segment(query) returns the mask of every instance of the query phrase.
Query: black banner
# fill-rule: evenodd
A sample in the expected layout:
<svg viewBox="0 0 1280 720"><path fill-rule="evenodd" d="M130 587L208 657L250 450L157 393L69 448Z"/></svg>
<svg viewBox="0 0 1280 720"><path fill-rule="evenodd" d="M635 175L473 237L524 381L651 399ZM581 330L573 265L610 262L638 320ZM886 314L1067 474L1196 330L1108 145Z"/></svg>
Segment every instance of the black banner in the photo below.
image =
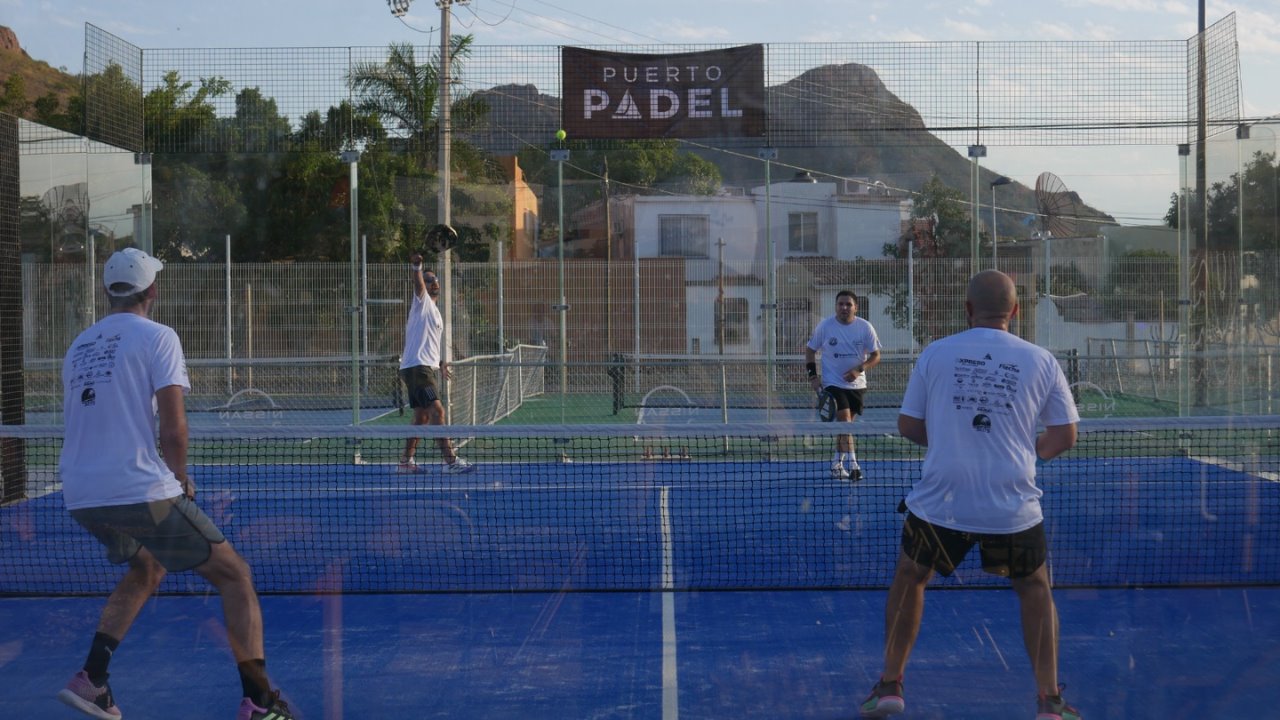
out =
<svg viewBox="0 0 1280 720"><path fill-rule="evenodd" d="M607 139L761 137L765 133L764 46L757 44L726 49L665 55L617 53L570 47L562 47L562 121L569 139Z"/></svg>

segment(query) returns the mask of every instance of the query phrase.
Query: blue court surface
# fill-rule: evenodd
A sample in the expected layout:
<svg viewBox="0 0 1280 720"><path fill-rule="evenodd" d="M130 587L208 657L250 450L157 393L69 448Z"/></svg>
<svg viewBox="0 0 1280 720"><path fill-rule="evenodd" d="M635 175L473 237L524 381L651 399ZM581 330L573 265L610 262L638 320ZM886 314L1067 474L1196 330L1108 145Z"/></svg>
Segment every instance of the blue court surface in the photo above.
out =
<svg viewBox="0 0 1280 720"><path fill-rule="evenodd" d="M271 596L264 598L269 670L305 718L852 718L879 668L883 591L786 591L782 592L558 593L422 595ZM1280 589L1058 590L1062 631L1061 674L1069 698L1089 718L1275 718L1275 683L1280 671ZM929 593L925 621L906 679L907 718L1030 719L1034 714L1033 683L1015 620L1016 602L1011 590L942 590ZM230 719L238 703L239 685L223 635L217 597L163 596L150 602L113 662L112 686L126 718ZM102 601L98 598L0 599L0 718L80 718L53 697L83 659ZM663 605L671 600L669 627L664 628Z"/></svg>
<svg viewBox="0 0 1280 720"><path fill-rule="evenodd" d="M880 669L885 589L891 577L902 518L894 509L920 468L890 440L867 439L861 451L866 478L855 484L830 478L826 444L783 459L736 453L709 461L676 446L598 462L581 449L574 462L503 462L476 443L465 449L481 465L470 475L446 476L437 466L408 476L374 457L394 456L400 441L381 449L362 445L365 464L351 463L352 444L306 440L304 450L236 441L244 456L219 459L211 448L196 469L200 503L252 565L263 598L269 671L305 718L332 720L364 718L853 718ZM1255 442L1219 442L1189 451L1123 454L1088 445L1042 469L1041 486L1062 630L1060 679L1086 718L1275 718L1280 662L1280 474L1272 437ZM75 718L52 697L84 660L102 604L119 573L68 516L49 471L35 469L31 497L0 510L0 718ZM983 574L972 555L952 578L935 580L906 680L907 718L1033 718L1034 685L1019 630L1016 598L1005 581ZM112 685L126 718L231 718L240 688L223 632L219 599L192 573L168 577L112 661ZM246 461L270 451L273 463Z"/></svg>

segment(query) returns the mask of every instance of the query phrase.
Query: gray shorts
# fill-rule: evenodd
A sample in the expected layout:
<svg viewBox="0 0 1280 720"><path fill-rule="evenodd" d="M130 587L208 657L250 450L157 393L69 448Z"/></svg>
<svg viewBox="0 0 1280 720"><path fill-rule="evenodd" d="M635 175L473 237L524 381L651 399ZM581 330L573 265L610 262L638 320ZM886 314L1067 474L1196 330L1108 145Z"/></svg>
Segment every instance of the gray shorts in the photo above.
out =
<svg viewBox="0 0 1280 720"><path fill-rule="evenodd" d="M438 388L437 369L426 366L413 366L408 368L402 368L399 372L400 376L406 387L410 408L427 408L434 404L439 398Z"/></svg>
<svg viewBox="0 0 1280 720"><path fill-rule="evenodd" d="M84 508L70 511L72 517L106 547L108 560L115 564L122 564L132 559L144 546L168 572L179 572L195 568L210 559L212 544L227 541L222 533L193 501L183 495L175 498L138 504Z"/></svg>

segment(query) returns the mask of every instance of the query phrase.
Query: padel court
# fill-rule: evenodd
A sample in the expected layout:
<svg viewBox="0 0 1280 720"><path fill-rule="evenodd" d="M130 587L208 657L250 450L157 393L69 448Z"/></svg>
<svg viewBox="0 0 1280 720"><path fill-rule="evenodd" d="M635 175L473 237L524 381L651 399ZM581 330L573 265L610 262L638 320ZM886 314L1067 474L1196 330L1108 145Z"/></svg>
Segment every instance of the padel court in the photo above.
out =
<svg viewBox="0 0 1280 720"><path fill-rule="evenodd" d="M201 503L252 565L263 599L269 669L306 718L851 718L879 671L885 589L891 577L901 517L895 510L919 463L885 440L859 439L865 480L853 484L829 478L827 444L783 453L762 440L709 461L706 448L728 440L702 437L629 454L566 452L556 460L508 462L479 443L468 447L480 468L468 475L399 474L390 463L289 462L284 449L272 463L216 462L196 466ZM1261 717L1271 714L1280 670L1280 480L1275 440L1261 431L1158 455L1115 452L1114 437L1048 465L1040 475L1062 631L1060 673L1068 698L1089 718ZM0 717L76 718L52 697L84 658L103 599L117 575L51 492L0 510L0 687ZM982 574L972 556L952 579L935 579L906 680L907 718L1028 718L1034 714L1034 690L1017 620L1017 599L1003 581ZM141 616L112 664L112 685L125 717L229 718L239 697L234 667L223 636L220 603L196 575L169 576ZM352 453L350 441L331 443L330 452Z"/></svg>

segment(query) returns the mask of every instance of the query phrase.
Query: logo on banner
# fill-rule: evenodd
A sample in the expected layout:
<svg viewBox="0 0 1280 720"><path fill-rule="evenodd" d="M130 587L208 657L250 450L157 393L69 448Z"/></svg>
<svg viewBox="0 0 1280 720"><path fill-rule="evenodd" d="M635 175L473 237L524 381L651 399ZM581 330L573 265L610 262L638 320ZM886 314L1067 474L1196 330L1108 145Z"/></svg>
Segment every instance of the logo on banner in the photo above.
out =
<svg viewBox="0 0 1280 720"><path fill-rule="evenodd" d="M763 46L755 45L714 51L661 55L612 53L568 47L562 48L563 99L562 116L568 136L580 139L628 139L696 137L758 137L764 134Z"/></svg>

